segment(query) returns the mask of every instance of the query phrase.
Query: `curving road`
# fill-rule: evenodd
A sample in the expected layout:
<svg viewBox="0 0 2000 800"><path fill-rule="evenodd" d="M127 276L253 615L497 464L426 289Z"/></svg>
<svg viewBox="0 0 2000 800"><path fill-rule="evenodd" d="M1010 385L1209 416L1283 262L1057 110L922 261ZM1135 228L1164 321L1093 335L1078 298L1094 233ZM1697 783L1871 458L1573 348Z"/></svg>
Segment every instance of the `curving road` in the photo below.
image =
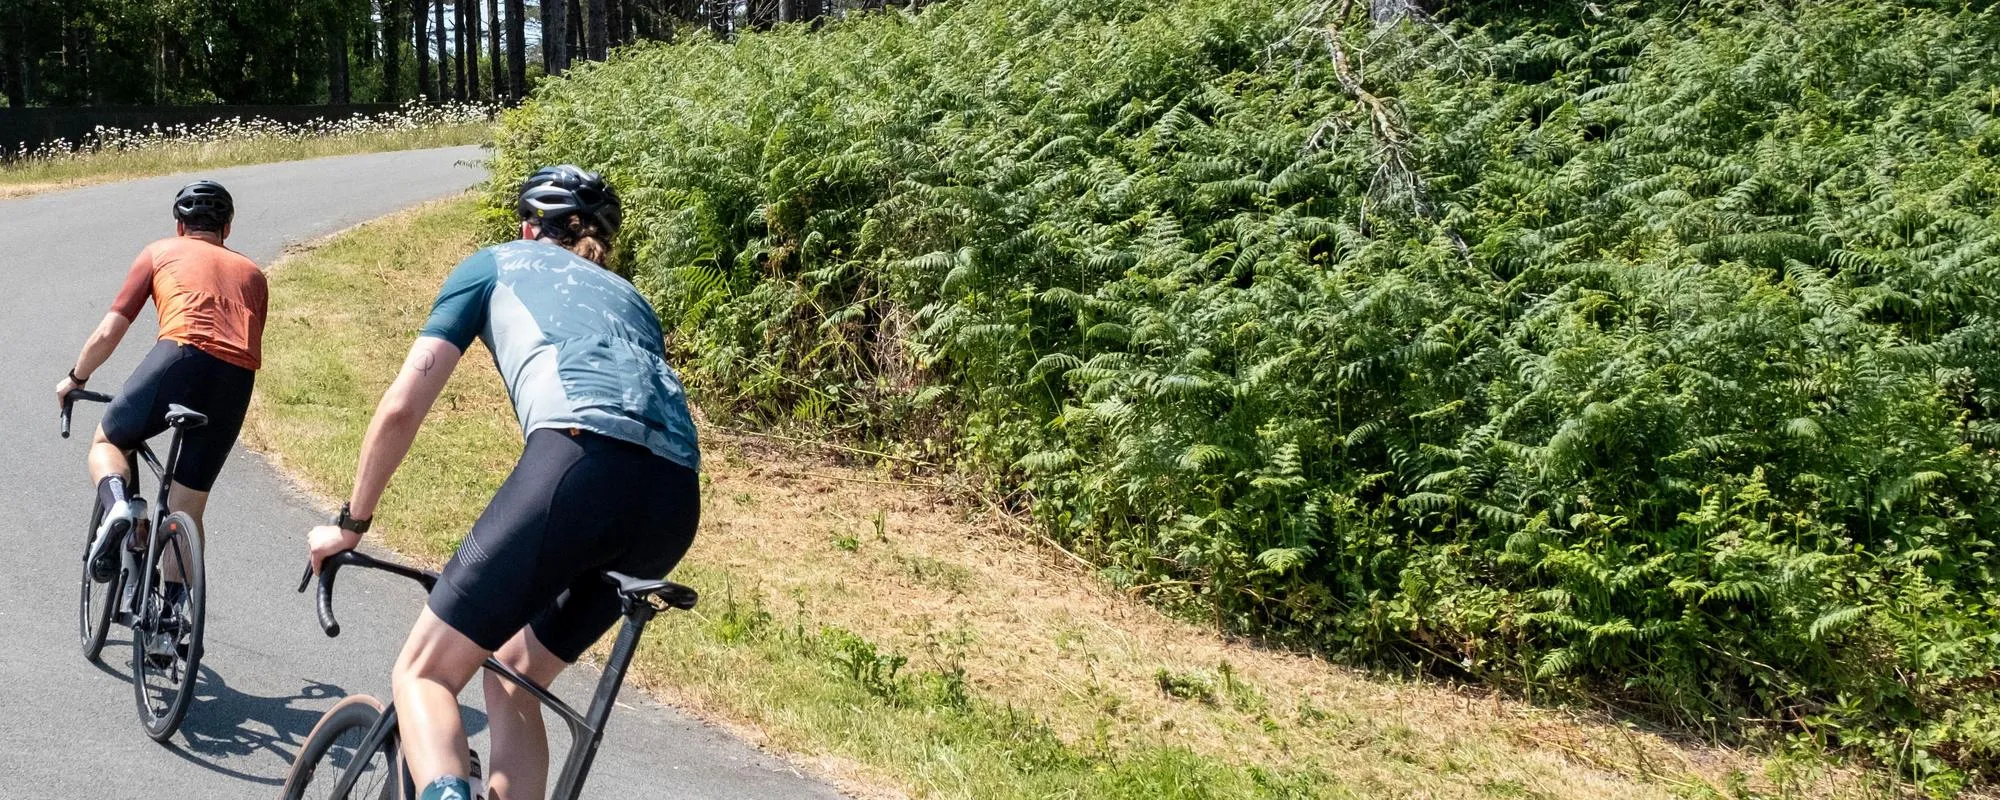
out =
<svg viewBox="0 0 2000 800"><path fill-rule="evenodd" d="M274 798L289 762L321 711L349 692L383 695L396 649L422 601L413 588L360 573L342 582L342 637L330 640L319 633L307 595L292 594L302 561L301 533L323 518L256 454L238 451L221 479L209 513L211 583L207 646L198 698L179 734L166 747L149 741L138 725L128 678L129 647L116 629L101 668L83 661L74 640L80 543L91 491L83 472L83 432L95 427L99 407L78 407L76 440L58 439L50 392L101 315L139 247L172 231L168 208L174 189L192 178L178 176L99 186L0 202L0 248L11 254L0 267L0 415L0 635L0 798ZM479 148L454 148L335 158L213 171L234 193L240 209L231 245L264 265L276 260L284 247L465 188L484 176ZM837 793L753 748L627 690L585 796L682 798L837 797ZM114 392L151 343L153 319L148 311L91 388ZM579 669L557 685L558 695L587 699L595 672ZM468 723L483 731L481 714L468 710ZM465 699L477 709L476 688Z"/></svg>

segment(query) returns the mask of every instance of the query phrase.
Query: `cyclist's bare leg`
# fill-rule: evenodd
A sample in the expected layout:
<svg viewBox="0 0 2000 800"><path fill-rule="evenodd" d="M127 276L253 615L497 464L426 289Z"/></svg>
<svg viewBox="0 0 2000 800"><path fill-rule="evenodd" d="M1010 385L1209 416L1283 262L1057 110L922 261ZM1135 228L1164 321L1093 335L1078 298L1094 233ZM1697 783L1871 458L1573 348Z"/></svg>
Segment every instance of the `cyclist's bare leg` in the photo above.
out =
<svg viewBox="0 0 2000 800"><path fill-rule="evenodd" d="M206 529L204 518L205 509L209 498L209 492L193 490L175 481L170 486L167 504L170 511L186 512L196 523L197 536L203 537L204 546ZM167 561L163 569L166 580L177 583L185 581L181 573L182 559L167 560L163 556L163 561ZM183 559L189 554L183 553Z"/></svg>
<svg viewBox="0 0 2000 800"><path fill-rule="evenodd" d="M414 625L395 666L392 683L404 755L415 787L424 787L442 776L469 777L468 744L456 697L490 653L438 618L427 606Z"/></svg>
<svg viewBox="0 0 2000 800"><path fill-rule="evenodd" d="M118 475L129 485L133 477L128 470L129 464L125 452L109 442L101 426L96 431L87 458L92 487L96 487L107 476Z"/></svg>
<svg viewBox="0 0 2000 800"><path fill-rule="evenodd" d="M484 693L491 737L491 760L487 782L489 800L510 800L546 797L549 755L548 746L540 702L528 692L490 672L484 676ZM494 654L498 660L545 688L569 665L547 649L528 628L523 628Z"/></svg>
<svg viewBox="0 0 2000 800"><path fill-rule="evenodd" d="M101 427L96 430L87 459L88 467L93 487L108 475L119 475L129 486L134 476L129 472L128 453L108 441ZM187 512L195 521L198 527L204 527L204 515L210 492L194 490L175 481L171 486L167 503L170 510Z"/></svg>

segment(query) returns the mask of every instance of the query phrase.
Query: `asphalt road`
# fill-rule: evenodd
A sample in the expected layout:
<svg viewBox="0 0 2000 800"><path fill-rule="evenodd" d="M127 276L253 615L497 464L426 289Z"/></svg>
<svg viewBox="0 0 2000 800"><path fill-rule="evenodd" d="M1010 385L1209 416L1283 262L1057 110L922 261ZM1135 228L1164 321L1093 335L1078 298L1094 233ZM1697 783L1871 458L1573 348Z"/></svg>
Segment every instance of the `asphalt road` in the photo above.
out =
<svg viewBox="0 0 2000 800"><path fill-rule="evenodd" d="M387 694L387 670L423 599L413 585L359 571L340 582L341 637L329 640L318 630L308 596L293 593L303 558L302 532L324 518L258 455L239 450L221 477L209 511L207 647L197 699L179 733L165 746L150 741L138 724L129 678L129 633L114 628L101 668L84 661L75 642L77 579L91 493L82 461L101 406L78 407L75 439L58 439L51 391L108 304L137 250L171 231L170 197L191 175L93 187L0 202L0 280L0 554L0 798L275 798L288 765L322 710L349 693ZM479 148L455 148L347 157L213 171L232 190L240 208L230 245L264 265L276 260L284 248L470 186L484 175ZM627 690L584 796L661 798L838 797L835 792L749 746ZM90 388L114 392L152 343L155 322L149 309ZM557 683L558 694L584 704L597 674L581 667ZM476 687L465 698L469 728L484 731ZM558 752L568 743L560 725L550 722Z"/></svg>

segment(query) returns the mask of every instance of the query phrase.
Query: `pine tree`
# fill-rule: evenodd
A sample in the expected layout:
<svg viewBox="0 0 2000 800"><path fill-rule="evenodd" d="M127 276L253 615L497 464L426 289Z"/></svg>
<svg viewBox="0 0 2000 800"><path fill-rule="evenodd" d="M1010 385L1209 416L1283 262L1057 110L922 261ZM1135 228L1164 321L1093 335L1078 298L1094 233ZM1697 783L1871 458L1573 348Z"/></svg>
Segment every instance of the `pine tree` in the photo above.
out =
<svg viewBox="0 0 2000 800"><path fill-rule="evenodd" d="M430 102L436 102L442 99L437 89L433 84L433 73L431 67L431 46L428 0L411 0L411 28L414 36L412 50L417 71L417 83L419 93Z"/></svg>
<svg viewBox="0 0 2000 800"><path fill-rule="evenodd" d="M525 17L525 0L506 0L507 14L507 47L510 99L516 101L525 97L527 90Z"/></svg>

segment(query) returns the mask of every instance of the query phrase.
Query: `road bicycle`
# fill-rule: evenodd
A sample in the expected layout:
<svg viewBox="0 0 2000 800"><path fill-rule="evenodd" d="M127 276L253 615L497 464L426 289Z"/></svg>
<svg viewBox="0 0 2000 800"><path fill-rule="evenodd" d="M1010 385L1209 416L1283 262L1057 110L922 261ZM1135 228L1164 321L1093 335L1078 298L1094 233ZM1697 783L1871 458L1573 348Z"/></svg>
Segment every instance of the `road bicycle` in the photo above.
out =
<svg viewBox="0 0 2000 800"><path fill-rule="evenodd" d="M185 432L207 425L207 416L179 405L170 405L165 420L173 433L164 465L145 442L126 454L130 478L127 489L134 519L122 540L104 545L118 554L118 568L107 580L98 580L90 557L92 543L108 509L96 498L82 549L78 630L84 657L97 664L112 623L131 629L133 686L140 719L151 739L164 742L178 729L192 701L203 650L206 592L203 543L197 524L186 512L169 512L166 501ZM73 404L79 401L110 403L112 396L77 389L66 396L60 414L61 436L69 439ZM149 509L141 488L138 465L143 460L159 484L158 499ZM186 589L178 603L167 598L167 575L179 574Z"/></svg>
<svg viewBox="0 0 2000 800"><path fill-rule="evenodd" d="M312 798L397 800L417 796L410 778L401 765L395 707L365 694L347 697L325 713L308 736L283 786L286 800ZM551 796L552 800L575 800L580 794L645 625L667 609L693 610L699 597L694 589L665 580L645 580L607 570L602 577L617 588L624 619L587 712L580 713L547 690L490 656L482 667L522 688L568 723L572 742ZM341 628L332 610L332 593L339 570L346 565L378 570L415 581L429 593L440 577L435 573L381 560L350 550L325 559L318 581L317 609L320 625L328 636L338 636ZM305 592L312 578L309 567L297 590Z"/></svg>

